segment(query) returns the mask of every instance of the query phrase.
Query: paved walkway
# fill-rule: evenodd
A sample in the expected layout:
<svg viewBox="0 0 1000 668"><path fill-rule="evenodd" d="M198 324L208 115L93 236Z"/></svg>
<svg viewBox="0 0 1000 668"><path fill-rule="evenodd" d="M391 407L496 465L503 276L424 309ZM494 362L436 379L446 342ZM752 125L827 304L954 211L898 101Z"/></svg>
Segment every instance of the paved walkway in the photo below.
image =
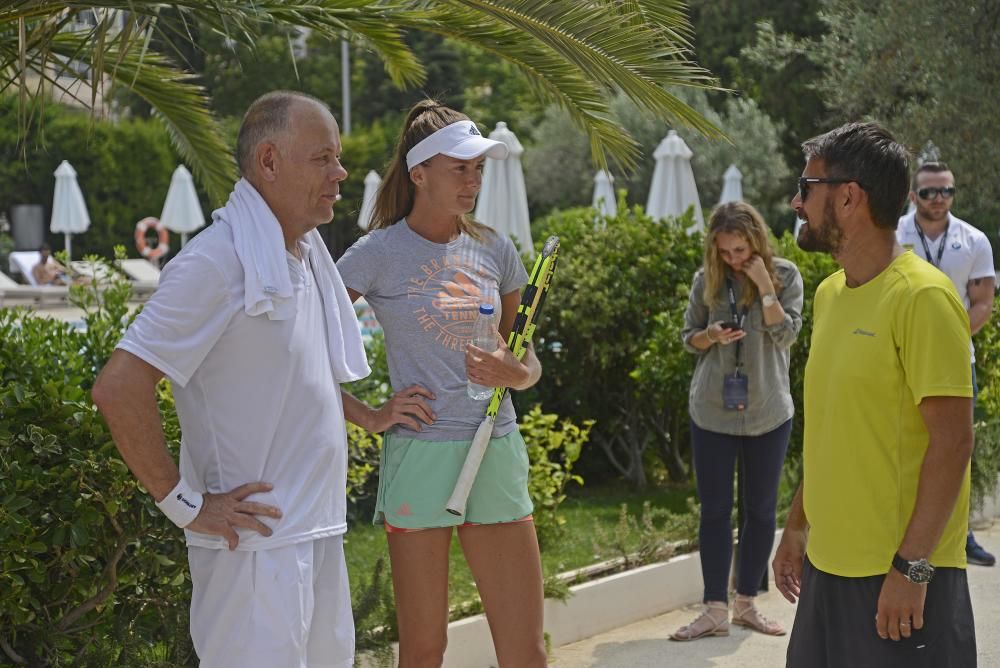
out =
<svg viewBox="0 0 1000 668"><path fill-rule="evenodd" d="M705 668L713 667L772 668L783 666L788 637L768 637L733 626L729 637L709 638L691 642L673 642L668 639L669 633L690 621L700 610L700 606L692 606L643 621L556 649L553 653L552 665L556 668ZM1000 619L1000 567L989 568L970 566L968 571L975 616L980 668L1000 667L1000 633L996 630ZM758 604L762 612L791 629L795 608L773 590L759 597ZM976 532L977 539L991 552L1000 555L1000 521L989 529Z"/></svg>

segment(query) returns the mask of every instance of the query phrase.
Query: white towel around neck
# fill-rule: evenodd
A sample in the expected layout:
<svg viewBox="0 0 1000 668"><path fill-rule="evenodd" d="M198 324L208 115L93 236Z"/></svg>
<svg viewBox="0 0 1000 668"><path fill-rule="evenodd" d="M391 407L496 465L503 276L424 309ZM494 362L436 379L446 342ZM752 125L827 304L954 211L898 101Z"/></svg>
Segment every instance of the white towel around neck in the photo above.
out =
<svg viewBox="0 0 1000 668"><path fill-rule="evenodd" d="M280 224L263 198L247 180L239 179L225 207L213 211L213 222L222 221L232 229L236 253L244 269L245 312L252 317L266 314L270 320L284 320L294 318L297 310L286 254L285 243ZM312 249L310 259L324 310L331 367L338 383L345 383L368 376L370 371L357 317L347 291L332 259L318 232L314 228L303 237Z"/></svg>

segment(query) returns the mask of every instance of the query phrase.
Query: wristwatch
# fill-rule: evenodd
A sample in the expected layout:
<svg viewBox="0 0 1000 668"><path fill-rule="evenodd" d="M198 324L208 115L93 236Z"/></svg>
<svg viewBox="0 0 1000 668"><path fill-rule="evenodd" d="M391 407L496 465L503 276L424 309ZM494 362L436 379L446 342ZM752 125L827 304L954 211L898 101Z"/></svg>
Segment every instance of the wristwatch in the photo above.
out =
<svg viewBox="0 0 1000 668"><path fill-rule="evenodd" d="M772 306L778 302L776 295L772 292L761 296L762 304L765 308Z"/></svg>
<svg viewBox="0 0 1000 668"><path fill-rule="evenodd" d="M912 561L904 560L898 553L893 556L892 566L904 576L909 582L917 584L927 584L932 580L935 570L933 566L925 559L920 559Z"/></svg>

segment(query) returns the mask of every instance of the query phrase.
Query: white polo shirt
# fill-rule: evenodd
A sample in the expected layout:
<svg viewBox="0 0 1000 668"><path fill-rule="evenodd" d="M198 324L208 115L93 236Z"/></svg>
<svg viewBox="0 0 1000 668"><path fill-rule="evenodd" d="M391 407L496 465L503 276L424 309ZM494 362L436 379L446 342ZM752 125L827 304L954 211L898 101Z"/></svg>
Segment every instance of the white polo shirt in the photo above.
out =
<svg viewBox="0 0 1000 668"><path fill-rule="evenodd" d="M992 249L988 237L979 229L949 213L947 233L934 240L927 239L927 246L936 265L939 251L941 259L939 268L951 279L966 309L970 307L967 285L971 281L978 278L995 278ZM927 260L927 255L916 228L915 211L899 218L896 234L898 242L905 248L913 251L917 256ZM944 250L940 251L943 243Z"/></svg>
<svg viewBox="0 0 1000 668"><path fill-rule="evenodd" d="M949 214L949 223L946 235L941 235L934 240L927 239L927 244L935 263L942 244L946 244L941 256L939 269L949 276L954 284L966 308L971 307L966 286L970 281L979 278L995 278L992 249L987 235L970 224ZM903 247L911 250L921 258L928 259L916 228L915 219L916 212L900 217L897 229L897 240Z"/></svg>
<svg viewBox="0 0 1000 668"><path fill-rule="evenodd" d="M239 550L263 550L346 532L346 483L347 441L340 393L329 360L324 312L309 260L312 250L300 241L304 261L287 255L297 306L295 318L271 321L266 315L251 317L244 312L244 272L233 246L232 230L225 222L216 222L189 243L164 269L156 292L117 346L135 355L162 371L171 381L182 433L180 468L182 475L197 492L224 493L250 481L272 482L273 491L247 498L281 508L281 520L261 519L273 529L273 536L265 537L255 531L239 529ZM189 546L226 548L223 538L185 531Z"/></svg>

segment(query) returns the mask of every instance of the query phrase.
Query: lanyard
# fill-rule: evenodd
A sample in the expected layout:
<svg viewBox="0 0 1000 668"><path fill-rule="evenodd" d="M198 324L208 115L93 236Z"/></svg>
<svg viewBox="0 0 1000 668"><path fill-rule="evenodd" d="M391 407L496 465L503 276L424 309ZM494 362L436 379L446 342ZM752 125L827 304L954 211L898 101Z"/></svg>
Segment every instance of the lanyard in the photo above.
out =
<svg viewBox="0 0 1000 668"><path fill-rule="evenodd" d="M915 217L914 224L918 235L924 249L926 260L932 264L936 268L940 269L941 262L947 241L947 235L950 225L950 220L941 236L940 244L938 250L936 260L932 259L930 248L925 235Z"/></svg>
<svg viewBox="0 0 1000 668"><path fill-rule="evenodd" d="M742 314L738 313L737 302L734 288L732 280L727 276L726 280L727 286L727 292L733 321L742 329L744 319L746 315L746 311ZM742 340L736 341L736 357L735 364L736 372L738 372L741 366L741 348Z"/></svg>

